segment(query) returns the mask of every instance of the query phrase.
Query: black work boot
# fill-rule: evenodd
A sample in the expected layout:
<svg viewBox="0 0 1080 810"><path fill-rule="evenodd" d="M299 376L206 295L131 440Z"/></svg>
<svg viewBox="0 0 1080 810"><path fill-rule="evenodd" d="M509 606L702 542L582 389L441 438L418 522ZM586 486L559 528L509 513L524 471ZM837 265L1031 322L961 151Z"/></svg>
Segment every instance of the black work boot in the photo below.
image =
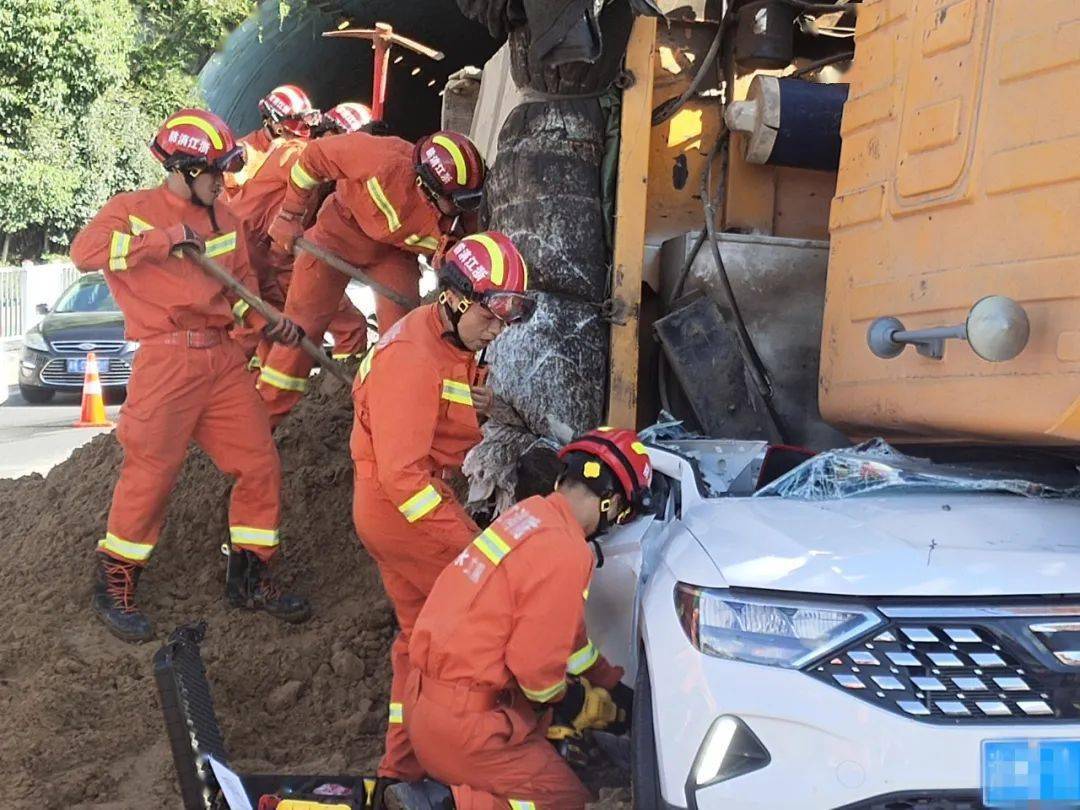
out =
<svg viewBox="0 0 1080 810"><path fill-rule="evenodd" d="M139 611L135 601L136 586L141 572L141 567L129 562L120 561L100 552L96 553L92 607L97 616L114 635L123 640L131 642L144 642L150 640L153 635L150 623L144 614Z"/></svg>
<svg viewBox="0 0 1080 810"><path fill-rule="evenodd" d="M421 782L405 783L399 783L388 788L385 793L385 807L389 810L454 810L455 806L450 789L441 783L427 779Z"/></svg>
<svg viewBox="0 0 1080 810"><path fill-rule="evenodd" d="M226 586L226 598L231 606L255 610L263 610L276 618L292 623L301 623L311 616L310 603L305 598L281 593L271 576L268 565L260 560L256 554L246 550L229 547Z"/></svg>
<svg viewBox="0 0 1080 810"><path fill-rule="evenodd" d="M386 810L385 795L388 788L401 782L401 780L392 777L378 776L376 779L374 788L369 806L372 810Z"/></svg>

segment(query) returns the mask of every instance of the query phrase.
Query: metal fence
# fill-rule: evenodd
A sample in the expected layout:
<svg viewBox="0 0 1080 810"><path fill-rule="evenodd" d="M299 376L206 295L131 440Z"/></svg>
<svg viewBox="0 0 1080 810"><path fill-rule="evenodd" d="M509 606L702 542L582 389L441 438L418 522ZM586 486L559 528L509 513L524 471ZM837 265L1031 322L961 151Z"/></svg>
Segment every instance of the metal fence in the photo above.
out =
<svg viewBox="0 0 1080 810"><path fill-rule="evenodd" d="M21 267L0 268L0 342L19 338L42 318L35 309L40 303L52 307L61 293L74 281L79 274L72 265L67 263L44 265L25 265Z"/></svg>

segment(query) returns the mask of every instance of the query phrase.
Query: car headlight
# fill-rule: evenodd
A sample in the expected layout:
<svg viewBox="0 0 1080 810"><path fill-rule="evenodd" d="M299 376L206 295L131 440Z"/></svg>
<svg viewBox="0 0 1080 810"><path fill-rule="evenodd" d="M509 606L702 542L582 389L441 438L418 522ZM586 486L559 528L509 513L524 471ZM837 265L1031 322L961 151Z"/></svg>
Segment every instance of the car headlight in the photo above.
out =
<svg viewBox="0 0 1080 810"><path fill-rule="evenodd" d="M724 589L706 589L680 583L675 588L676 609L682 626L692 644L702 652L715 657L786 668L799 668L884 623L883 618L870 609L848 604L792 599L771 595L766 597L738 595Z"/></svg>
<svg viewBox="0 0 1080 810"><path fill-rule="evenodd" d="M123 353L133 353L138 349L140 345L138 341L133 341L129 340L125 342L123 349Z"/></svg>
<svg viewBox="0 0 1080 810"><path fill-rule="evenodd" d="M46 353L49 349L47 344L39 329L34 328L28 331L24 337L24 344L27 348Z"/></svg>

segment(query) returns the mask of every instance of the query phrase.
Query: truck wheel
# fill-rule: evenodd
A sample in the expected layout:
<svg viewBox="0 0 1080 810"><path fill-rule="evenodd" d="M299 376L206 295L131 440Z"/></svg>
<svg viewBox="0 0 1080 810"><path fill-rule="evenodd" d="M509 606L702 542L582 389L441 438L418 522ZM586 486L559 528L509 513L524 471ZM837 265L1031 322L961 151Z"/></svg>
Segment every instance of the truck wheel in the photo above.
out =
<svg viewBox="0 0 1080 810"><path fill-rule="evenodd" d="M20 396L29 404L44 404L49 402L55 397L55 390L30 386L19 385Z"/></svg>
<svg viewBox="0 0 1080 810"><path fill-rule="evenodd" d="M635 685L632 724L632 806L637 810L665 810L668 806L662 798L653 722L653 699L648 664L643 648L640 653Z"/></svg>

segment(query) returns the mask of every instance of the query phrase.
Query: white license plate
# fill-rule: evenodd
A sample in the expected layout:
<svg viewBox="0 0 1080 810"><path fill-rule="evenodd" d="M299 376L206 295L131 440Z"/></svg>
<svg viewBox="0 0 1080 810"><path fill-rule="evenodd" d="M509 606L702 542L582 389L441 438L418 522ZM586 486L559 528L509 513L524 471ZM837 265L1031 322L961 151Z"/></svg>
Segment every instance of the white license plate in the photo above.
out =
<svg viewBox="0 0 1080 810"><path fill-rule="evenodd" d="M1074 808L1080 806L1080 739L1016 739L1012 740L984 741L982 749L982 785L984 805L990 808Z"/></svg>
<svg viewBox="0 0 1080 810"><path fill-rule="evenodd" d="M70 358L66 360L68 373L74 373L85 374L88 361L87 358ZM97 358L96 363L99 374L107 372L109 361L106 359Z"/></svg>

